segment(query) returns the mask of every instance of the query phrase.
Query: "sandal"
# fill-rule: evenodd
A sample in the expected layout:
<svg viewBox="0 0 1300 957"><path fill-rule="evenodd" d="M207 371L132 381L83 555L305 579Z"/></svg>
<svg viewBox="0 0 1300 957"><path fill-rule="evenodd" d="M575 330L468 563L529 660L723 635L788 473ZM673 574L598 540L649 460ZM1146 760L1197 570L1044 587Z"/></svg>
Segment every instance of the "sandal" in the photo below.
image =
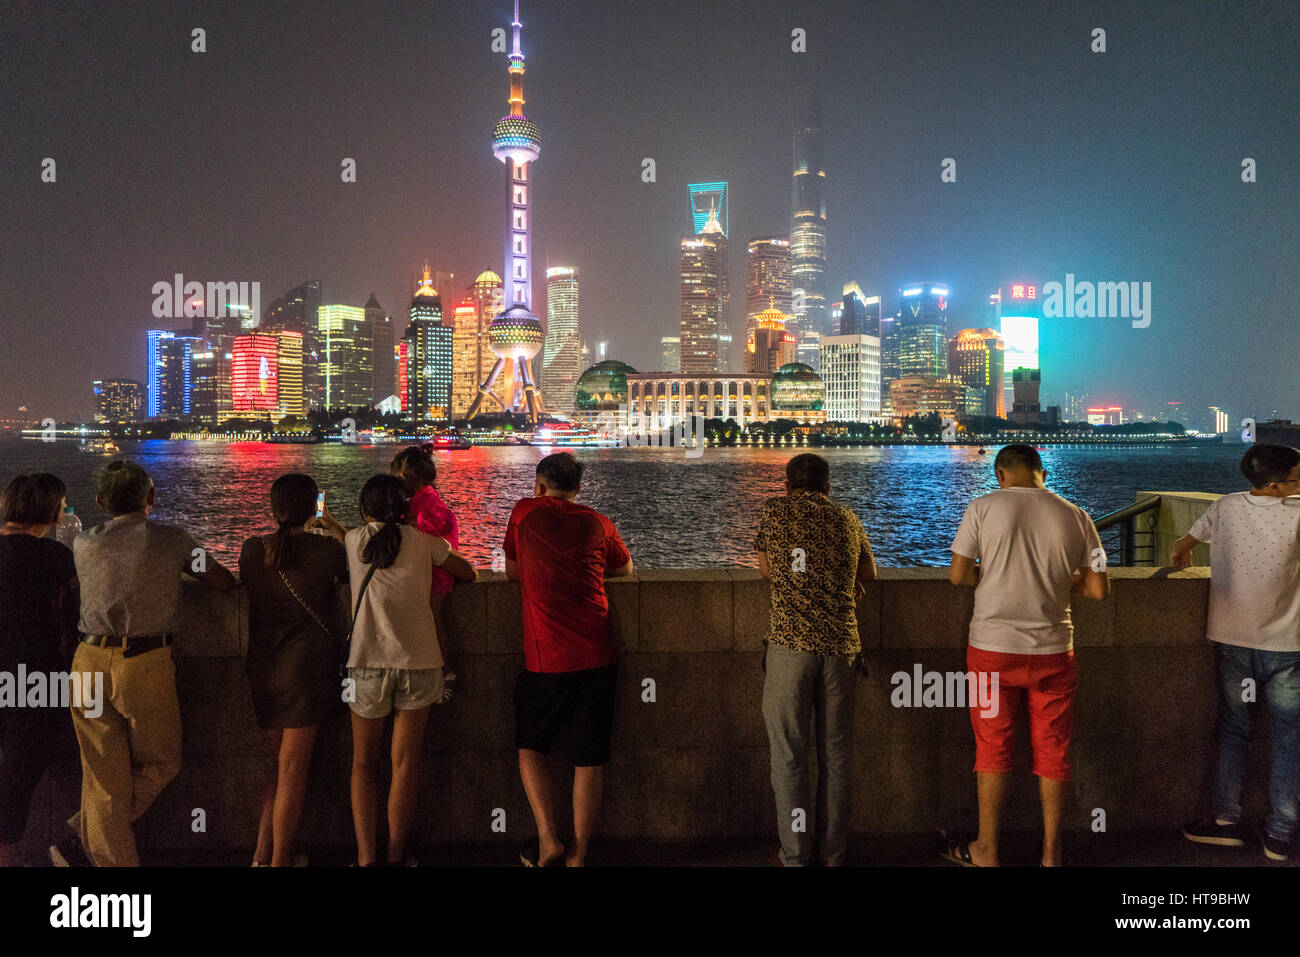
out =
<svg viewBox="0 0 1300 957"><path fill-rule="evenodd" d="M939 831L936 850L940 857L952 863L965 867L977 867L971 857L969 849L970 842L953 839L945 831Z"/></svg>

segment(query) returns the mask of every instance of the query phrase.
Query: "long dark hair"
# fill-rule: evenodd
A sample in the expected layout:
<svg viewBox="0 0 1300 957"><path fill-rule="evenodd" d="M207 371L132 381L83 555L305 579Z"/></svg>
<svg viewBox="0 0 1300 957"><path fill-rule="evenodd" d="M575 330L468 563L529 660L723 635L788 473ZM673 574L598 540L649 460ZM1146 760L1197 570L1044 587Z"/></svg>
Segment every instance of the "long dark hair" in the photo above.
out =
<svg viewBox="0 0 1300 957"><path fill-rule="evenodd" d="M370 478L365 484L360 494L359 503L363 516L384 524L382 528L371 537L364 547L361 556L363 563L372 563L379 569L390 567L396 559L401 546L401 525L406 516L408 501L406 490L402 480L394 476L378 474Z"/></svg>
<svg viewBox="0 0 1300 957"><path fill-rule="evenodd" d="M265 548L265 565L280 569L291 565L293 548L291 530L302 526L315 514L318 486L310 476L298 472L281 476L273 482L270 491L271 508L278 525L278 529Z"/></svg>
<svg viewBox="0 0 1300 957"><path fill-rule="evenodd" d="M389 473L402 479L409 492L413 493L424 487L435 485L437 473L435 461L432 456L432 445L407 447L397 454L392 461Z"/></svg>

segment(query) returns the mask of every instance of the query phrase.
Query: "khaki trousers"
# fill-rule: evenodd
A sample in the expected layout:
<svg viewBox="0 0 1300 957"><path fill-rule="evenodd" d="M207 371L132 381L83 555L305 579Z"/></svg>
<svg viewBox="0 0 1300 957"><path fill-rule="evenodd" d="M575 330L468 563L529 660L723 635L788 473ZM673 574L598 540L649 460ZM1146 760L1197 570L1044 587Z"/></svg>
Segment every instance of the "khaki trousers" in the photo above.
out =
<svg viewBox="0 0 1300 957"><path fill-rule="evenodd" d="M131 824L144 813L181 768L181 727L172 650L169 646L125 659L120 648L103 648L79 643L73 662L73 671L103 674L103 712L98 718L88 718L76 706L71 709L81 756L82 773L81 810L67 822L78 835L85 850L96 866L139 866Z"/></svg>

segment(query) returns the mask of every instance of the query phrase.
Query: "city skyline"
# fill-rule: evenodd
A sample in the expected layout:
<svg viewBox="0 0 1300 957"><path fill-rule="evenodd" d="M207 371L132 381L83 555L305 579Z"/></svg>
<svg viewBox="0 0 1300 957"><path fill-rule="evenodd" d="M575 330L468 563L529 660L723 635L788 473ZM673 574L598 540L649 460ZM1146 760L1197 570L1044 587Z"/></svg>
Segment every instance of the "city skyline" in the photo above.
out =
<svg viewBox="0 0 1300 957"><path fill-rule="evenodd" d="M987 326L983 303L1012 276L1044 284L1072 274L1098 281L1151 281L1154 293L1150 328L1112 319L1044 319L1040 332L1044 394L1089 392L1096 404L1152 409L1175 399L1199 415L1216 405L1235 415L1298 412L1286 358L1300 350L1300 333L1284 317L1300 291L1286 251L1296 248L1296 132L1279 105L1295 98L1296 78L1266 64L1297 35L1295 20L1263 6L1246 25L1222 12L1041 14L1040 21L992 3L984 24L958 6L936 6L964 36L933 36L894 79L920 106L904 116L902 94L879 90L858 110L846 109L894 60L889 45L921 34L925 19L915 12L828 3L806 11L788 4L717 4L698 12L703 37L688 36L664 63L645 63L594 96L584 85L598 64L574 54L615 30L614 17L597 5L523 12L539 60L528 72L553 161L542 169L534 262L578 267L583 274L583 341L611 340L611 357L651 370L679 319L676 268L682 190L705 172L729 183L729 279L739 288L749 238L788 232L790 85L810 82L819 87L826 152L830 290L854 279L892 314L894 289L919 275L950 289L949 333ZM68 120L85 120L78 138L50 127L49 98L70 97L106 67L99 48L55 85L6 102L12 220L0 287L6 347L0 354L0 407L88 420L92 379L143 379L143 331L167 325L149 315L152 284L177 272L205 280L259 280L264 301L307 280L320 280L331 303L402 302L411 294L403 281L427 259L458 276L471 276L500 257L494 161L482 161L483 116L494 115L500 53L489 49L489 31L510 22L509 3L420 14L414 5L360 11L325 29L293 3L251 28L237 11L201 16L210 34L253 36L249 77L214 72L222 58L188 51L188 16L95 11L83 23L17 10L16 70L49 46L57 30L150 48L179 88L166 96L137 68L108 92L104 118L125 122L132 96L148 89L149 116L198 132L185 107L197 98L226 120L250 112L256 80L273 75L269 39L300 25L315 43L352 43L342 72L353 79L365 53L397 58L413 41L395 28L404 13L420 38L460 45L455 70L420 72L438 135L421 137L429 154L409 155L411 139L392 122L368 145L360 115L386 109L374 77L345 92L338 79L305 100L312 115L335 93L347 120L325 115L318 131L276 105L309 82L278 77L266 92L271 102L243 117L250 134L217 144L201 162L146 125L137 145L74 105ZM760 110L741 123L728 90L705 103L672 71L704 44L718 68L762 93ZM90 262L104 303L71 313L53 284ZM868 35L880 57L860 76L834 63L832 36ZM1193 82L1177 65L1208 49L1252 51L1246 62ZM994 52L1003 71L945 104L954 76ZM656 27L646 9L627 4L638 49L650 49L681 17ZM232 146L272 135L283 141L285 160L262 164ZM1086 41L1094 19L1109 29L1111 51L1092 55ZM1198 134L1166 118L1169 108L1197 109ZM787 23L808 30L808 54L790 53ZM663 86L662 104L636 101L632 87ZM338 163L356 157L357 184L339 183ZM43 156L59 161L56 184L38 181ZM1241 183L1240 161L1258 159L1260 182ZM957 157L957 182L940 182L940 159ZM644 157L656 160L656 182L640 181ZM1201 85L1213 83L1227 94L1202 104ZM605 140L625 145L587 163ZM86 150L88 137L102 137L107 148ZM1039 90L1014 88L1029 74Z"/></svg>

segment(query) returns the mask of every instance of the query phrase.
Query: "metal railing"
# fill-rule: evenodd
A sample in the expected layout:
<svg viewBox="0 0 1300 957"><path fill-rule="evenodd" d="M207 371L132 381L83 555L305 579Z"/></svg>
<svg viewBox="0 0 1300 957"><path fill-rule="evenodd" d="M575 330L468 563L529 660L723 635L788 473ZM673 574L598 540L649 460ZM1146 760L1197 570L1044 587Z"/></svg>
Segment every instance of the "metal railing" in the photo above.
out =
<svg viewBox="0 0 1300 957"><path fill-rule="evenodd" d="M1108 562L1114 566L1158 565L1156 551L1156 526L1161 500L1160 496L1151 496L1098 518L1094 522L1108 556ZM1140 550L1143 554L1139 561Z"/></svg>

